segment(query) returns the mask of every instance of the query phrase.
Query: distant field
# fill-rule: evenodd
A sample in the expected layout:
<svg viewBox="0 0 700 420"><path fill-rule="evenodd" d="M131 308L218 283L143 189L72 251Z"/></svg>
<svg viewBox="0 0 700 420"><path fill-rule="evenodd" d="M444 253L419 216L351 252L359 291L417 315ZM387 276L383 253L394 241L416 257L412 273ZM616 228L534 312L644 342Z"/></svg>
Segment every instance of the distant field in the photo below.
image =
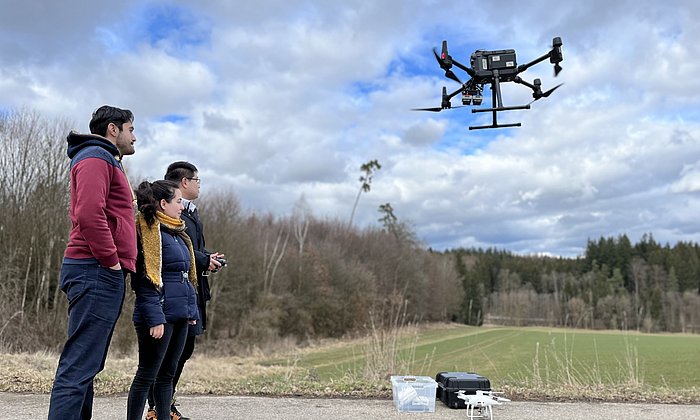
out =
<svg viewBox="0 0 700 420"><path fill-rule="evenodd" d="M405 372L390 373L434 376L439 371L471 371L489 377L495 389L503 384L534 384L543 383L585 386L605 384L662 387L672 390L700 390L700 335L641 334L631 332L593 331L534 328L494 328L453 325L446 328L419 330L401 340L401 357L410 359ZM296 366L314 370L321 380L326 381L363 370L368 347L360 343L345 346L336 346L303 354L296 362ZM271 365L290 362L278 360L269 361Z"/></svg>

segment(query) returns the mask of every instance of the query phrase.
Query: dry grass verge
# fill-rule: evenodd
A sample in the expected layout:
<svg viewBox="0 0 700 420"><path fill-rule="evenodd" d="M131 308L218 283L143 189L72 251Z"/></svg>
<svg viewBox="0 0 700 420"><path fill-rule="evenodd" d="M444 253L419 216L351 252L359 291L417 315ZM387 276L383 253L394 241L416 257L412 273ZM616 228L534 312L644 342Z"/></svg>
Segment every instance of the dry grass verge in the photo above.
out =
<svg viewBox="0 0 700 420"><path fill-rule="evenodd" d="M286 367L261 365L261 358L222 357L208 358L196 356L188 363L179 392L185 394L236 395L276 395L281 396L391 399L391 388L388 380L366 380L350 375L325 382L320 382L313 370L297 368L293 363ZM700 403L700 392L696 389L681 391L660 389L643 386L613 386L573 384L540 383L536 384L525 381L515 381L501 384L498 388L514 400L529 401L590 401L664 403ZM46 353L29 354L0 354L0 392L50 393L58 356ZM105 369L95 380L95 391L97 395L121 394L127 393L136 367L136 358L109 358Z"/></svg>
<svg viewBox="0 0 700 420"><path fill-rule="evenodd" d="M416 336L423 331L415 326L403 326L385 331L373 327L366 337L323 342L301 349L293 349L284 345L284 353L271 362L271 356L260 351L251 351L252 356L246 357L216 356L202 352L195 355L187 365L178 391L182 394L249 395L390 399L391 391L388 375L404 366L430 366L432 357L416 357ZM630 345L625 359L620 361L620 372L616 373L617 381L611 381L597 364L582 365L574 358L565 341L563 352L552 344L538 347L529 369L524 373L499 381L497 390L504 391L510 399L524 401L573 401L671 403L700 403L700 387L680 390L662 386L650 386L644 382L644 374L640 372L636 348ZM0 391L11 392L46 393L50 391L59 355L47 353L21 354L0 354ZM96 378L95 391L98 395L127 393L137 365L135 354L131 357L110 355L104 371ZM325 380L320 379L318 363L301 367L301 361L315 358L317 354L349 346L358 349L370 362ZM342 360L318 358L318 362L342 364Z"/></svg>

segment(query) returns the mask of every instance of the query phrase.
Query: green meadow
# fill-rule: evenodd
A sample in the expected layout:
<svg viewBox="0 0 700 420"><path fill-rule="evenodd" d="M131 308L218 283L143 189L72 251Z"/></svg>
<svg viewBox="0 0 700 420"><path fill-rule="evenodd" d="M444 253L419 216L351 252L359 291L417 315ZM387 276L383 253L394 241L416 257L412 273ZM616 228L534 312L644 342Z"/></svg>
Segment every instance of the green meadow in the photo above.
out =
<svg viewBox="0 0 700 420"><path fill-rule="evenodd" d="M404 331L395 338L390 335L375 335L375 339L325 347L302 353L293 361L296 367L310 370L323 382L340 380L345 377L357 377L373 375L379 380L393 374L434 376L441 371L461 371L476 372L489 378L494 389L529 389L554 390L568 388L575 398L576 391L596 390L634 390L650 394L660 393L667 395L679 392L696 400L700 391L700 335L646 334L631 332L549 329L545 328L477 327L451 325L446 327ZM393 359L383 365L375 363L378 356L388 360L382 353L393 353ZM290 364L289 358L266 361L271 365Z"/></svg>

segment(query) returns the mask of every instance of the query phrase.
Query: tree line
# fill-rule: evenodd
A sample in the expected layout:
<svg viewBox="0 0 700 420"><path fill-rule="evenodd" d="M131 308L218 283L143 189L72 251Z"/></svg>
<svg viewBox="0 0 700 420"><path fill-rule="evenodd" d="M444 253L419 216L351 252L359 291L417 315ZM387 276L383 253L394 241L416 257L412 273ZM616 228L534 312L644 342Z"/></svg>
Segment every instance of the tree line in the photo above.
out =
<svg viewBox="0 0 700 420"><path fill-rule="evenodd" d="M633 246L625 236L589 241L583 257L573 259L515 255L507 251L470 249L435 252L420 242L412 228L398 218L389 202L378 207L376 225L360 228L345 220L316 217L302 196L285 216L243 210L234 191L219 191L198 200L209 248L226 253L229 265L211 278L212 290L208 328L202 345L210 351L228 352L266 345L285 338L302 341L361 333L372 326L395 323L397 317L412 322L460 322L476 325L486 323L697 332L700 328L700 250L697 244L660 245L649 235ZM59 289L59 271L70 225L68 216L69 180L65 138L70 126L66 121L48 119L28 110L0 114L0 290L4 310L0 311L0 351L59 350L66 337L67 301ZM133 294L127 287L127 296L111 349L133 354L137 340L131 321ZM365 192L372 172L380 167L376 162L360 179ZM357 197L348 209L358 206ZM143 179L131 179L134 186Z"/></svg>
<svg viewBox="0 0 700 420"><path fill-rule="evenodd" d="M602 237L596 240L589 239L583 256L575 259L514 255L510 252L490 249L461 249L454 252L466 297L462 304L461 317L466 323L477 325L488 323L515 325L538 325L647 331L700 332L700 245L690 242L679 242L673 246L657 242L651 234L646 234L634 245L625 234L615 237Z"/></svg>

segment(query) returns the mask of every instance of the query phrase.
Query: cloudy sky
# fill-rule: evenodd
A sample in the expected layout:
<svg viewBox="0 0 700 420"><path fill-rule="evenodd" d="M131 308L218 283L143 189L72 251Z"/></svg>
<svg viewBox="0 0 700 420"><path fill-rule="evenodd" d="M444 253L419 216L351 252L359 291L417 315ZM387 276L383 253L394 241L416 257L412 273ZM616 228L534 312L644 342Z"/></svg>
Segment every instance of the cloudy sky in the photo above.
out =
<svg viewBox="0 0 700 420"><path fill-rule="evenodd" d="M694 1L556 1L324 0L190 1L124 0L117 2L0 0L0 109L30 108L50 117L68 118L79 131L86 131L91 112L104 103L132 109L136 115L137 153L127 161L131 173L152 179L160 178L169 162L188 159L199 167L205 194L234 190L244 209L285 216L303 196L316 217L348 220L359 188L360 165L376 158L383 167L373 177L372 190L362 195L354 221L357 226L378 225L378 205L390 202L397 217L411 225L425 245L439 250L463 246L497 247L515 252L575 256L583 252L587 239L627 234L634 243L646 232L662 242L700 241L700 6ZM430 50L447 39L452 57L466 65L473 50L516 49L519 65L548 52L554 35L563 38L563 72L555 79L548 61L521 73L527 82L539 77L545 89L564 83L550 98L535 102L531 110L502 112L499 122L522 122L522 128L469 131L468 126L486 123L487 114L472 114L468 107L436 113L414 111L410 108L439 106L442 85L452 91L460 86L443 76ZM503 85L504 105L523 105L532 99L529 89L510 83ZM483 103L490 100L487 86Z"/></svg>

